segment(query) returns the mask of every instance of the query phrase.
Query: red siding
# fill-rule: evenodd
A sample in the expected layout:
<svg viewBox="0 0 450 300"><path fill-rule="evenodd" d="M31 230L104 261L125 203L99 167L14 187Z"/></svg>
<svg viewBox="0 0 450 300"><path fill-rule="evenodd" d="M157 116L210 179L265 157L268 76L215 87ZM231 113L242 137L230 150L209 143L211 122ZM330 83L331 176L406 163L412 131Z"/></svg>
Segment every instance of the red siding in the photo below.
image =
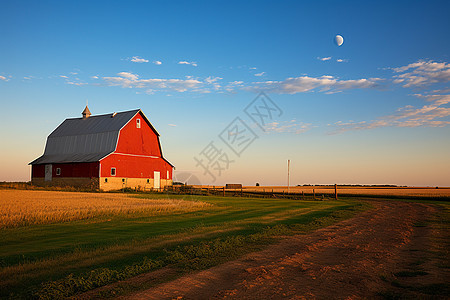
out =
<svg viewBox="0 0 450 300"><path fill-rule="evenodd" d="M101 177L111 177L111 167L116 167L116 177L133 178L153 178L155 170L161 172L161 179L172 179L172 167L165 161L161 158L156 158L137 156L114 154L112 154L101 161ZM167 178L167 171L169 171L169 178Z"/></svg>
<svg viewBox="0 0 450 300"><path fill-rule="evenodd" d="M89 163L74 163L56 164L52 164L52 177L98 177L99 173L99 162L93 162ZM45 177L45 165L32 165L32 178ZM61 168L61 175L57 175L56 169Z"/></svg>
<svg viewBox="0 0 450 300"><path fill-rule="evenodd" d="M115 152L120 153L134 154L141 155L152 155L156 156L161 157L161 153L158 140L158 137L145 120L143 115L139 112L133 119L129 121L125 127L120 131L118 143L117 147ZM136 123L136 119L140 119L141 128L137 128Z"/></svg>
<svg viewBox="0 0 450 300"><path fill-rule="evenodd" d="M45 165L32 165L32 178L41 178L45 177Z"/></svg>

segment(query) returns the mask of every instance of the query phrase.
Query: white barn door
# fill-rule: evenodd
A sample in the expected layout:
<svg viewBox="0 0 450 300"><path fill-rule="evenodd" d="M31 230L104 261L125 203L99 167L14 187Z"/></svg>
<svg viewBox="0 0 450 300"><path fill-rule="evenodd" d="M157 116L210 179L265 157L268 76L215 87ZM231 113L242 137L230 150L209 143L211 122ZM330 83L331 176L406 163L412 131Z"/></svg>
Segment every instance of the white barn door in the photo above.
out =
<svg viewBox="0 0 450 300"><path fill-rule="evenodd" d="M154 171L154 187L155 189L159 189L160 187L160 172L158 171Z"/></svg>
<svg viewBox="0 0 450 300"><path fill-rule="evenodd" d="M45 167L45 181L52 181L52 165L50 164L46 164Z"/></svg>

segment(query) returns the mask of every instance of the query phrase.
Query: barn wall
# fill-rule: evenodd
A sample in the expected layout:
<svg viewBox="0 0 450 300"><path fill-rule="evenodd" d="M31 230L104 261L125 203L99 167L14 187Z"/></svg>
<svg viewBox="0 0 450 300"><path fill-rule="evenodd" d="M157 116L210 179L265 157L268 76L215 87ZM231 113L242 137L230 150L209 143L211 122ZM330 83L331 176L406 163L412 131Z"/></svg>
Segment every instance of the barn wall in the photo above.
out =
<svg viewBox="0 0 450 300"><path fill-rule="evenodd" d="M32 165L31 177L33 178L38 177L44 178L45 176L45 165Z"/></svg>
<svg viewBox="0 0 450 300"><path fill-rule="evenodd" d="M159 171L161 175L161 179L172 180L172 172L173 168L165 161L159 157L154 158L148 157L126 155L116 154L112 154L102 160L101 159L100 176L103 177L111 177L111 168L116 167L116 178L138 178L153 179L154 175L154 171ZM169 177L167 177L167 171L169 171Z"/></svg>
<svg viewBox="0 0 450 300"><path fill-rule="evenodd" d="M91 162L89 163L70 163L56 164L52 164L52 174L53 178L60 177L60 178L65 177L99 177L99 162ZM45 177L45 165L32 165L32 177ZM61 175L56 175L56 171L57 167L61 169Z"/></svg>
<svg viewBox="0 0 450 300"><path fill-rule="evenodd" d="M98 183L99 171L99 162L94 162L90 163L74 163L52 164L52 181L45 181L45 165L32 165L32 184L39 186L68 186L98 189L99 187ZM57 168L61 169L60 175L57 175Z"/></svg>
<svg viewBox="0 0 450 300"><path fill-rule="evenodd" d="M138 113L133 119L129 121L125 127L120 131L119 136L117 147L115 152L122 153L141 155L151 155L161 157L161 153L158 140L158 136L156 134L151 128L148 123L145 122L144 117L142 113ZM136 123L136 119L140 119L141 128L137 128Z"/></svg>
<svg viewBox="0 0 450 300"><path fill-rule="evenodd" d="M115 190L126 188L130 188L140 190L150 190L154 188L154 183L152 178L133 178L111 177L101 177L99 181L100 189L104 191ZM160 181L160 188L162 189L166 186L172 186L172 180L162 179Z"/></svg>
<svg viewBox="0 0 450 300"><path fill-rule="evenodd" d="M92 162L90 163L77 163L57 164L53 164L52 167L53 178L58 177L99 177L99 162ZM61 175L57 176L56 171L57 167L61 169Z"/></svg>
<svg viewBox="0 0 450 300"><path fill-rule="evenodd" d="M79 177L59 177L57 178L53 177L52 181L45 181L44 177L33 177L32 180L32 184L38 186L48 186L73 187L89 189L93 189L94 190L99 189L99 178Z"/></svg>

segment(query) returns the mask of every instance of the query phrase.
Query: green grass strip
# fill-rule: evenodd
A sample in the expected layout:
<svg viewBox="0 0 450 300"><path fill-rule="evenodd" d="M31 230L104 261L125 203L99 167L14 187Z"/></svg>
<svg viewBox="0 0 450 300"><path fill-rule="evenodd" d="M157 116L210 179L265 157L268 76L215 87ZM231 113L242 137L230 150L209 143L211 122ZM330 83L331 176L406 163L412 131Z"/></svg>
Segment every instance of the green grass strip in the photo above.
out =
<svg viewBox="0 0 450 300"><path fill-rule="evenodd" d="M290 235L313 230L329 225L352 216L358 211L363 209L363 205L349 205L336 210L329 209L310 216L304 216L304 220L296 219L297 223L290 221L285 224L279 224L262 228L251 234L245 235L235 235L178 246L172 249L166 249L161 257L155 259L143 258L142 262L116 269L100 268L76 276L71 274L62 279L44 283L39 289L32 291L33 297L39 299L57 299L70 297L82 292L88 291L117 281L127 279L142 273L152 271L167 265L178 269L180 275L188 271L205 269L235 258L259 248L273 241L273 237L284 235Z"/></svg>

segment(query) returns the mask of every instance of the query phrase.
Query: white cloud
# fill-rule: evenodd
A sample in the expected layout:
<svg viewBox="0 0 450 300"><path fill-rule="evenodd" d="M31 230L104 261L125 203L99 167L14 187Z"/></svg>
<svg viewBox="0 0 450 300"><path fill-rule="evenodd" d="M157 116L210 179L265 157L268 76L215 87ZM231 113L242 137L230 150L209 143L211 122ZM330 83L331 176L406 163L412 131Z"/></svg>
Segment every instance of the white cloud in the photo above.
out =
<svg viewBox="0 0 450 300"><path fill-rule="evenodd" d="M224 79L220 77L209 76L204 80L207 84L211 85L212 89L218 91L216 90L220 90L222 87L218 82L218 81ZM204 93L208 93L212 92L208 89L204 89L199 91L199 92Z"/></svg>
<svg viewBox="0 0 450 300"><path fill-rule="evenodd" d="M7 81L9 80L7 77L3 76L0 75L0 80Z"/></svg>
<svg viewBox="0 0 450 300"><path fill-rule="evenodd" d="M223 88L221 92L235 93L238 89L243 89L244 87L244 82L242 81L231 81L233 82L228 82Z"/></svg>
<svg viewBox="0 0 450 300"><path fill-rule="evenodd" d="M163 62L157 60L153 62L155 65L161 65L162 63Z"/></svg>
<svg viewBox="0 0 450 300"><path fill-rule="evenodd" d="M86 85L89 83L83 82L79 79L81 78L75 77L77 78L69 78L69 77L65 75L61 75L58 77L66 79L65 80L65 83L70 85L74 85L79 86ZM78 74L74 72L70 72L70 74L74 74L72 75Z"/></svg>
<svg viewBox="0 0 450 300"><path fill-rule="evenodd" d="M149 62L149 60L142 58L138 56L135 56L131 58L132 63L133 62L140 63L145 63Z"/></svg>
<svg viewBox="0 0 450 300"><path fill-rule="evenodd" d="M341 80L329 75L325 75L320 77L314 77L304 76L292 78L288 78L282 81L276 81L254 82L251 86L244 88L248 90L266 91L271 93L286 94L293 94L318 90L321 92L338 92L343 90L363 88L376 88L379 84L380 78L374 78L350 80Z"/></svg>
<svg viewBox="0 0 450 300"><path fill-rule="evenodd" d="M322 57L317 57L318 60L325 61L331 60L332 57L330 56L331 57L326 57L320 58Z"/></svg>
<svg viewBox="0 0 450 300"><path fill-rule="evenodd" d="M260 73L254 74L254 76L258 76L259 77L264 75L265 73L266 72L262 72Z"/></svg>
<svg viewBox="0 0 450 300"><path fill-rule="evenodd" d="M92 79L98 79L99 78L96 74L95 76L91 76Z"/></svg>
<svg viewBox="0 0 450 300"><path fill-rule="evenodd" d="M197 63L195 62L181 61L179 61L178 64L191 65L195 67L197 67Z"/></svg>
<svg viewBox="0 0 450 300"><path fill-rule="evenodd" d="M70 85L74 85L78 86L87 85L87 83L81 82L67 81L66 83Z"/></svg>
<svg viewBox="0 0 450 300"><path fill-rule="evenodd" d="M450 82L450 64L445 62L441 63L435 62L431 60L427 61L420 60L420 61L401 67L391 68L395 73L403 73L395 76L394 83L401 84L405 87L417 87L429 85L434 83L445 82Z"/></svg>
<svg viewBox="0 0 450 300"><path fill-rule="evenodd" d="M332 134L353 130L359 130L372 129L382 127L417 127L421 126L436 127L444 127L450 124L450 107L443 106L450 103L450 95L422 95L418 94L417 96L422 98L431 103L418 108L409 105L399 108L396 113L379 118L379 119L367 122L368 121L353 122L355 121L345 122L340 121L334 124L337 128Z"/></svg>
<svg viewBox="0 0 450 300"><path fill-rule="evenodd" d="M204 80L208 83L213 83L219 81L217 80L221 80L224 78L218 77L208 76L210 77L208 77Z"/></svg>
<svg viewBox="0 0 450 300"><path fill-rule="evenodd" d="M252 70L256 70L258 68L254 67L250 67L249 69Z"/></svg>
<svg viewBox="0 0 450 300"><path fill-rule="evenodd" d="M294 119L289 121L285 121L281 123L277 122L274 122L266 124L265 128L266 132L287 133L291 133L300 134L305 132L311 129L313 126L309 123L298 122L298 121Z"/></svg>
<svg viewBox="0 0 450 300"><path fill-rule="evenodd" d="M134 73L126 72L121 72L116 75L119 75L121 77L128 78L126 79L132 80L134 81L138 79L138 75L132 74Z"/></svg>
<svg viewBox="0 0 450 300"><path fill-rule="evenodd" d="M157 91L169 90L171 91L184 92L188 91L192 92L207 93L212 89L215 90L221 86L216 83L219 77L207 77L210 79L202 81L198 79L162 79L158 78L140 79L138 75L128 72L121 72L114 77L102 77L108 86L119 86L125 88L132 88L145 89L147 93L153 93Z"/></svg>
<svg viewBox="0 0 450 300"><path fill-rule="evenodd" d="M449 65L446 63L440 63L434 62L430 60L430 61L419 60L418 62L409 64L409 65L401 67L393 68L392 69L396 72L404 72L411 69L415 69L425 71L431 72L436 71L440 71L440 70L449 68Z"/></svg>
<svg viewBox="0 0 450 300"><path fill-rule="evenodd" d="M344 62L348 62L348 59L336 59L336 61L340 63Z"/></svg>
<svg viewBox="0 0 450 300"><path fill-rule="evenodd" d="M172 124L168 124L168 126L175 127L178 125Z"/></svg>

